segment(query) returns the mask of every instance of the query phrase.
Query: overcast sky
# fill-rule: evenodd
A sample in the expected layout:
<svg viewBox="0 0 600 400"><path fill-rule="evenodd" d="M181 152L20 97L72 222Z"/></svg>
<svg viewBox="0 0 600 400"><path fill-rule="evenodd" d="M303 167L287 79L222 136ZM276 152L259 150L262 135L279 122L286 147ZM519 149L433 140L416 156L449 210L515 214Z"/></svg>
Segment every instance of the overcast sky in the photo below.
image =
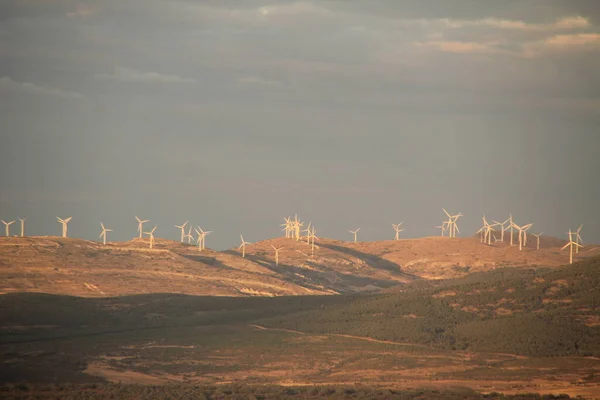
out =
<svg viewBox="0 0 600 400"><path fill-rule="evenodd" d="M600 3L596 0L417 0L262 1L102 0L0 0L0 219L26 218L28 235L59 235L61 230L55 216L72 216L69 235L97 240L101 221L114 230L108 240L128 240L136 235L135 214L158 225L156 236L175 239L180 235L173 225L188 220L214 232L206 244L221 250L237 245L241 233L250 243L278 235L283 216L296 214L317 226L317 236L351 240L349 229L361 228L359 240L393 239L392 223L404 221L406 237L434 236L446 209L466 214L458 223L464 237L479 228L483 213L493 219L505 219L511 211L517 223L534 223L532 231L560 237L582 222L584 243L600 243Z"/></svg>

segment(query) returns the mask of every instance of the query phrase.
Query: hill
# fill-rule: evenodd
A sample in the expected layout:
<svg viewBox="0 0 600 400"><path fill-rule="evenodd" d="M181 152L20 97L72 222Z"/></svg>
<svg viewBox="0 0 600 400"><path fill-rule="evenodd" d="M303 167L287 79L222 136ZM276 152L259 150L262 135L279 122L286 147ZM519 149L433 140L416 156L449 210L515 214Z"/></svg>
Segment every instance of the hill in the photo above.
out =
<svg viewBox="0 0 600 400"><path fill-rule="evenodd" d="M319 239L314 254L305 242L282 238L271 239L248 245L245 259L237 250L220 252L206 249L200 253L197 247L169 240L157 239L153 249L149 249L147 239L110 243L104 246L96 242L71 238L43 237L0 237L0 294L24 291L96 297L165 292L198 295L233 296L266 296L335 294L377 292L421 279L435 279L459 277L474 272L509 266L538 266L556 267L562 265L569 256L555 247L544 247L538 251L529 247L522 252L501 242L490 246L482 244L475 238L450 239L437 237L394 241L350 243L328 239ZM578 260L600 253L600 248L591 245L578 254ZM277 266L272 246L282 248Z"/></svg>
<svg viewBox="0 0 600 400"><path fill-rule="evenodd" d="M418 282L395 293L359 297L346 304L332 306L316 311L308 311L257 321L260 325L317 333L342 333L388 341L418 343L441 349L479 351L488 351L537 356L600 356L600 256L558 269L501 269L444 282Z"/></svg>
<svg viewBox="0 0 600 400"><path fill-rule="evenodd" d="M594 258L558 269L504 268L445 281L413 281L394 293L376 294L289 296L270 298L203 297L167 294L152 294L106 298L88 298L31 293L12 293L0 297L0 383L23 382L44 384L121 382L125 384L159 385L169 383L200 385L234 384L300 386L355 386L393 389L426 387L432 390L447 390L461 387L486 392L525 393L529 392L578 395L600 398L600 292L600 258ZM121 390L139 390L125 385Z"/></svg>

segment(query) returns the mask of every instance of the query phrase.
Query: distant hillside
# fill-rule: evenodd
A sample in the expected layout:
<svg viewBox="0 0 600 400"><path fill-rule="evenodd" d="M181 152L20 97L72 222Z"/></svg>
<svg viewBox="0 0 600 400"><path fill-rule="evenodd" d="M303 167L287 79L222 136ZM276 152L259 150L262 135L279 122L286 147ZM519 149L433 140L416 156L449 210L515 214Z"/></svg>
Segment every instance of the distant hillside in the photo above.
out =
<svg viewBox="0 0 600 400"><path fill-rule="evenodd" d="M543 248L539 251L529 248L521 251L504 243L495 243L490 247L473 238L452 239L437 237L392 241L352 243L327 239L318 239L314 250L305 242L282 238L271 239L248 245L246 259L236 250L220 252L207 249L199 253L198 247L158 238L153 249L149 249L148 239L137 239L126 242L114 242L104 246L99 243L80 239L49 237L0 237L0 293L24 292L36 292L96 297L165 292L199 295L232 296L267 296L333 294L378 292L422 279L454 278L507 266L557 267L568 261L568 254L556 247ZM600 253L599 246L587 246L575 257L580 260ZM281 248L278 265L276 265L273 247Z"/></svg>
<svg viewBox="0 0 600 400"><path fill-rule="evenodd" d="M334 305L315 311L309 311L262 320L256 323L273 328L282 328L314 333L341 333L399 342L419 343L443 349L501 352L540 356L589 355L600 356L600 256L563 268L547 270L502 269L437 284L417 282L399 293L383 294L357 298L348 304Z"/></svg>

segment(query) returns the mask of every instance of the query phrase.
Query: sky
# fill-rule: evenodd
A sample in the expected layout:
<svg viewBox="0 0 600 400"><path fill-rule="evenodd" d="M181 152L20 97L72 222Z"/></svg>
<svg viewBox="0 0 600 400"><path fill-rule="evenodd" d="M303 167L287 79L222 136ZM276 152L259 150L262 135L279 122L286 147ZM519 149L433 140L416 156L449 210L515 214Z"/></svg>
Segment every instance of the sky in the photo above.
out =
<svg viewBox="0 0 600 400"><path fill-rule="evenodd" d="M61 229L55 218L72 216L68 235L98 241L101 221L112 230L108 240L128 240L137 235L135 216L149 220L148 229L157 224L156 237L179 239L177 225L187 220L215 233L207 238L207 247L223 250L238 245L240 233L249 243L279 236L283 217L296 214L315 225L317 236L351 240L350 229L360 228L359 241L393 239L392 223L404 222L404 238L433 236L444 215L441 208L465 215L458 221L462 237L472 235L481 225L481 216L503 221L511 212L517 224L535 223L530 231L566 238L566 232L583 223L583 244L600 243L600 73L600 5L597 0L420 0L321 1L189 0L3 0L0 9L0 220L26 219L26 235L60 235Z"/></svg>

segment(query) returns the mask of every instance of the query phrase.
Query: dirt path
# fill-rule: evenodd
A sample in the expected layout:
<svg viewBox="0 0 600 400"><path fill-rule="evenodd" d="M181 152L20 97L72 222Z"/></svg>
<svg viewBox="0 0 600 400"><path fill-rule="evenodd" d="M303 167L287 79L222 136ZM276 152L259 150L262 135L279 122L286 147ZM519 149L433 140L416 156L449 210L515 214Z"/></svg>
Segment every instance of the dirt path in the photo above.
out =
<svg viewBox="0 0 600 400"><path fill-rule="evenodd" d="M375 343L403 346L407 346L423 348L429 348L429 346L411 343L388 341L384 340L380 340L368 337L357 336L345 334L318 334L322 336L340 337L365 341ZM251 324L250 327L253 327L259 330L274 331L284 332L303 335L310 334L309 333L293 330L277 328L268 328L263 326Z"/></svg>

